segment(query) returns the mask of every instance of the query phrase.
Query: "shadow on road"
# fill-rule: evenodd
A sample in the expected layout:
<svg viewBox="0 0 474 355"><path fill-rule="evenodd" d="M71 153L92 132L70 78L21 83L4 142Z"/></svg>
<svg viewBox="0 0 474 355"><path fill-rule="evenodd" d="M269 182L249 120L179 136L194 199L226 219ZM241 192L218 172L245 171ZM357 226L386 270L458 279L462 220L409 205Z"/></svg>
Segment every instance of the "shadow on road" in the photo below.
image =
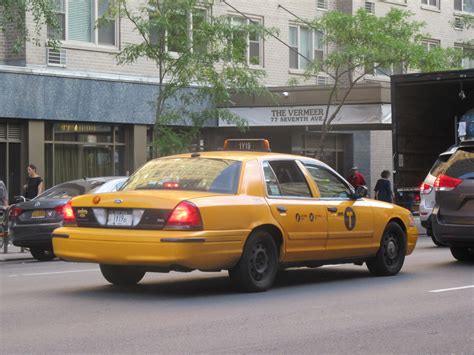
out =
<svg viewBox="0 0 474 355"><path fill-rule="evenodd" d="M58 291L69 295L73 294L80 297L101 298L105 296L110 300L123 300L124 295L133 296L134 299L175 300L216 296L223 296L244 299L250 297L254 298L256 294L243 293L235 290L228 277L226 272L207 276L203 273L196 272L191 274L185 275L181 278L180 274L175 274L173 280L155 281L158 276L152 276L155 280L146 279L136 286L130 287L121 287L109 285L105 280L103 286L77 288ZM370 287L393 287L413 277L411 273L403 272L395 277L378 278L371 276L365 267L357 269L352 266L339 266L328 268L306 269L305 268L284 270L278 276L274 286L264 294L274 296L291 297L292 289L296 292L311 292L315 297L319 293L336 292L342 289L346 292L351 289L358 289Z"/></svg>

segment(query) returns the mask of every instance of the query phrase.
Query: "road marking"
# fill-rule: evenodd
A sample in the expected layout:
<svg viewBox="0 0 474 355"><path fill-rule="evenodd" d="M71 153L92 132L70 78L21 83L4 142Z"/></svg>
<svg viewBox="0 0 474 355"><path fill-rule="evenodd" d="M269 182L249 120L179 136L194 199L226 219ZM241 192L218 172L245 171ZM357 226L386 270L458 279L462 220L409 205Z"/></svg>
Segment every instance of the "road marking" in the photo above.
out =
<svg viewBox="0 0 474 355"><path fill-rule="evenodd" d="M37 273L17 274L8 275L8 277L28 276L36 276L53 275L58 274L75 273L84 272L99 271L99 269L86 269L82 270L75 270L65 271L53 272Z"/></svg>
<svg viewBox="0 0 474 355"><path fill-rule="evenodd" d="M453 287L455 288L440 289L428 291L428 292L433 293L445 292L450 291L460 290L465 289L474 288L474 285L467 285L469 286Z"/></svg>

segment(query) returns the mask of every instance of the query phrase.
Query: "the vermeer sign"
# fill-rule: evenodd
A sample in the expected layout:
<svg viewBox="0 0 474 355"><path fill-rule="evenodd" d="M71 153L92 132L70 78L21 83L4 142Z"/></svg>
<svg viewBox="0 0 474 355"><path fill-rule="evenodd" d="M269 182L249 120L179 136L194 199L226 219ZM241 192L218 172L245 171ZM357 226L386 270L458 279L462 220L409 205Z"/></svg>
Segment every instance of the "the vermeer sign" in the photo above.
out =
<svg viewBox="0 0 474 355"><path fill-rule="evenodd" d="M308 125L321 125L324 120L326 113L326 106L296 106L294 107L267 107L245 108L231 108L230 111L247 120L249 126L285 126ZM333 124L391 124L391 109L389 104L379 104L377 105L349 105L343 106L332 123ZM224 127L234 126L220 119L219 126ZM329 110L329 115L334 112L336 106L331 106Z"/></svg>

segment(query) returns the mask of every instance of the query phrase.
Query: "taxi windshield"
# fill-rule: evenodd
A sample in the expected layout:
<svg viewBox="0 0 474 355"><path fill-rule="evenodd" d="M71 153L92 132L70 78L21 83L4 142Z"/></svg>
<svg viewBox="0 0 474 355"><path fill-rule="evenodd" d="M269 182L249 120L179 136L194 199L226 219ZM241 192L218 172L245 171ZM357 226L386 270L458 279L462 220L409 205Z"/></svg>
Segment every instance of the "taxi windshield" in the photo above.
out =
<svg viewBox="0 0 474 355"><path fill-rule="evenodd" d="M237 193L241 167L241 162L232 160L203 158L193 157L191 158L165 158L152 161L146 164L130 177L128 181L122 186L121 191L144 190L180 190L203 191L233 194Z"/></svg>

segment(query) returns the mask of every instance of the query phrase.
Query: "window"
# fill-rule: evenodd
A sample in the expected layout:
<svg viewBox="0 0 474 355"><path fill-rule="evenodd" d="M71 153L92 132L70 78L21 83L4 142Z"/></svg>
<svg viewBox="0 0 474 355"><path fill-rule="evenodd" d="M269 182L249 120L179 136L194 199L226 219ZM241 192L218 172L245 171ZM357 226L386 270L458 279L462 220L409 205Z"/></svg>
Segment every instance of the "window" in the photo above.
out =
<svg viewBox="0 0 474 355"><path fill-rule="evenodd" d="M331 199L338 198L342 198L346 199L351 198L352 192L350 188L337 176L332 172L320 166L305 164L306 167L310 173L318 187L320 194L321 198L326 198Z"/></svg>
<svg viewBox="0 0 474 355"><path fill-rule="evenodd" d="M425 5L438 8L439 10L440 4L439 0L422 0L422 4Z"/></svg>
<svg viewBox="0 0 474 355"><path fill-rule="evenodd" d="M102 124L58 123L47 123L45 127L45 152L46 182L48 186L52 186L67 181L85 177L124 175L125 171L125 132L123 126L114 126Z"/></svg>
<svg viewBox="0 0 474 355"><path fill-rule="evenodd" d="M328 0L315 0L317 1L317 5L316 3L318 9L327 10L328 8Z"/></svg>
<svg viewBox="0 0 474 355"><path fill-rule="evenodd" d="M303 26L291 25L289 28L289 43L290 47L289 54L289 61L290 69L299 69L303 70L307 69L309 63L308 59L312 61L313 60L322 61L324 58L324 35L320 32L314 32L308 28Z"/></svg>
<svg viewBox="0 0 474 355"><path fill-rule="evenodd" d="M250 65L263 66L263 50L262 39L260 35L257 31L239 31L239 26L247 26L253 23L261 24L261 19L254 19L250 20L246 18L238 17L231 17L231 24L237 29L233 32L232 45L232 59L234 60L246 62Z"/></svg>
<svg viewBox="0 0 474 355"><path fill-rule="evenodd" d="M195 8L191 13L177 12L169 14L169 20L173 25L172 30L165 32L165 49L170 52L179 53L185 52L189 46L191 51L206 52L207 48L207 44L204 37L200 34L199 30L202 25L207 19L207 11L202 8ZM160 40L161 36L158 30L153 28L154 26L152 21L149 36L150 42L153 44L158 44ZM150 15L150 19L156 18L160 15L156 15L152 12Z"/></svg>
<svg viewBox="0 0 474 355"><path fill-rule="evenodd" d="M97 20L106 14L112 0L54 0L59 29L54 29L48 26L48 37L60 40L84 42L103 45L116 46L116 22L114 18L106 18L101 21L101 24L96 26Z"/></svg>
<svg viewBox="0 0 474 355"><path fill-rule="evenodd" d="M143 190L157 190L166 189L196 191L206 191L220 193L233 194L237 193L241 168L241 162L233 160L201 158L162 158L164 159L154 160L149 162L132 175L120 189L124 191Z"/></svg>
<svg viewBox="0 0 474 355"><path fill-rule="evenodd" d="M271 161L269 162L264 162L263 165L265 180L267 188L267 192L269 196L306 197L310 197L312 196L308 185L304 176L300 169L297 165L295 161Z"/></svg>
<svg viewBox="0 0 474 355"><path fill-rule="evenodd" d="M474 0L454 0L454 9L457 11L472 13L474 13Z"/></svg>
<svg viewBox="0 0 474 355"><path fill-rule="evenodd" d="M52 39L61 40L65 40L66 13L65 6L65 0L54 0L53 4L55 11L58 28L56 29L48 26L48 37Z"/></svg>
<svg viewBox="0 0 474 355"><path fill-rule="evenodd" d="M474 48L468 48L464 47L463 49L463 53L464 57L462 61L462 67L465 69L470 69L474 68Z"/></svg>
<svg viewBox="0 0 474 355"><path fill-rule="evenodd" d="M422 43L426 50L429 51L432 49L440 46L440 42L439 40L427 39L428 40L423 40Z"/></svg>

